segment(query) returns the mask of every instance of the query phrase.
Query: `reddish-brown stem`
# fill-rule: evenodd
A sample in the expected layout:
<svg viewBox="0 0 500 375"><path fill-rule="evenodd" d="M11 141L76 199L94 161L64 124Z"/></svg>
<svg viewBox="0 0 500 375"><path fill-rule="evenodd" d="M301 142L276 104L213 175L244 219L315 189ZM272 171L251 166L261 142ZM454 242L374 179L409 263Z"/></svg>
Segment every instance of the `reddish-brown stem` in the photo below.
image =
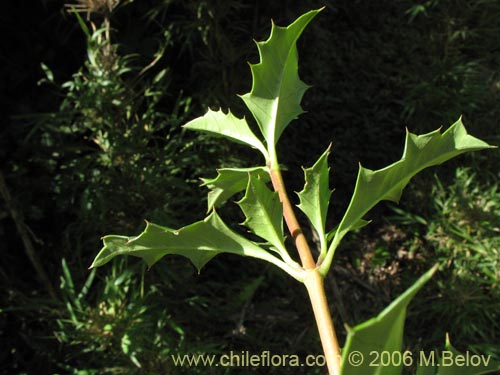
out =
<svg viewBox="0 0 500 375"><path fill-rule="evenodd" d="M278 194L283 207L283 215L289 231L293 238L301 260L302 266L306 272L306 276L304 280L305 285L308 292L315 317L328 369L330 375L340 375L340 349L328 305L324 288L324 280L317 267L306 239L297 220L292 206L287 194L281 173L279 168L270 168L271 181L275 190Z"/></svg>
<svg viewBox="0 0 500 375"><path fill-rule="evenodd" d="M283 206L283 215L290 233L295 242L296 247L300 257L302 265L305 269L312 269L316 268L316 264L314 260L309 246L301 228L297 220L285 188L281 173L279 169L271 169L270 171L272 183L275 190L278 194Z"/></svg>

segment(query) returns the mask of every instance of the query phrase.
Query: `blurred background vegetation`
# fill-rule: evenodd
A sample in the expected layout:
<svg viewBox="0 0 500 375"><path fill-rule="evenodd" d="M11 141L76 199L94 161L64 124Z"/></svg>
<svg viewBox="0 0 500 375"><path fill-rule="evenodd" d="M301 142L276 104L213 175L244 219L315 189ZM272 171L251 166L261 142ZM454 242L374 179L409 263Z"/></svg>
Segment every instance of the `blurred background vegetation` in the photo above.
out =
<svg viewBox="0 0 500 375"><path fill-rule="evenodd" d="M331 186L336 188L331 207L331 227L339 220L353 189L358 163L378 169L400 158L406 127L418 134L451 124L461 116L470 132L492 144L500 144L500 3L496 0L361 1L163 0L81 0L68 7L60 0L21 0L4 2L0 21L2 36L0 83L2 103L0 137L0 235L2 261L0 265L0 374L193 374L290 373L286 368L234 369L173 367L170 354L239 351L306 354L322 352L305 292L289 277L261 262L228 255L216 257L199 275L185 258L167 257L150 270L134 258L121 258L96 271L87 269L100 247L100 236L110 233L139 234L145 219L176 228L203 217L206 191L199 187L199 178L213 176L220 166L252 166L254 156L242 147L180 130L180 125L212 108L230 106L240 117L246 112L237 96L250 90L251 78L247 63L259 60L253 41L267 38L271 19L284 26L309 9L326 6L299 41L301 79L312 85L302 105L308 112L286 131L278 148L290 191L299 191L304 181L300 166L310 166L333 141ZM340 337L346 334L341 322L356 324L376 314L437 260L442 269L412 303L406 328L406 346L412 350L441 348L447 331L455 347L500 357L500 228L499 153L495 150L465 156L418 176L405 193L400 205L381 205L370 214L373 224L345 240L326 285ZM230 206L225 215L241 223L240 213Z"/></svg>

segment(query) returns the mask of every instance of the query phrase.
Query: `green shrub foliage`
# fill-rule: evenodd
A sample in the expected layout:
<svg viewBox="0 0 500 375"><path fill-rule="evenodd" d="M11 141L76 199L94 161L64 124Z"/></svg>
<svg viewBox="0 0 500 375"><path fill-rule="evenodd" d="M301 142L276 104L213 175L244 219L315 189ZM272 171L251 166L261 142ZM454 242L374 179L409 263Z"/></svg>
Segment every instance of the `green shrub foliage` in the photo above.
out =
<svg viewBox="0 0 500 375"><path fill-rule="evenodd" d="M261 40L269 33L269 18L284 26L307 9L327 7L302 40L300 77L315 87L304 96L303 107L310 111L299 126L291 126L282 134L280 161L290 169L284 172L292 190L301 191L304 179L298 165L312 165L333 139L330 161L333 166L330 185L336 188L332 217L336 219L347 205L358 162L374 170L399 158L404 125L417 134L451 123L462 114L470 132L492 144L499 144L498 125L500 103L498 36L500 32L500 9L496 0L473 1L459 0L356 2L345 0L331 2L311 0L298 2L181 0L123 2L111 12L111 44L106 39L102 14L81 14L82 20L61 11L61 2L38 0L24 6L23 2L6 2L2 56L2 126L0 130L0 168L54 286L61 284L59 300L49 300L31 268L5 204L0 200L0 239L2 243L0 337L0 373L150 374L179 371L166 366L168 353L216 352L228 349L257 350L266 346L276 352L320 352L313 328L293 322L310 320L301 294L288 296L294 281L274 277L276 270L265 267L265 282L260 279L262 264L245 262L243 267L229 255L220 264L216 259L197 279L186 260L169 260L169 273L158 268L145 272L137 262L117 260L109 277L86 270L102 234L110 231L134 233L143 226L143 217L175 228L201 218L188 216L207 207L198 177L213 175L213 166L251 165L247 151L180 130L180 125L202 114L207 105L232 108L241 119L243 103L232 94L250 91L248 67L243 61L258 62L252 38ZM442 186L427 175L405 196L406 212L397 216L411 222L423 208L419 223L411 223L404 235L411 251L429 245L417 270L419 274L437 258L449 266L441 277L457 280L451 290L437 282L418 298L431 298L434 292L441 296L414 314L436 319L468 300L464 315L453 317L429 345L440 346L446 330L456 348L498 354L497 278L497 216L498 151L468 157L471 170L454 173L455 164L438 169ZM394 298L403 287L386 271L395 256L390 246L376 242L372 259L375 270L365 281L346 275L339 282L346 304L361 295L374 301L373 311L360 304L348 320L352 325L382 309L376 303ZM406 332L416 331L413 343L428 335L423 319L409 317ZM363 255L343 259L343 271L365 266ZM225 217L241 222L243 218L229 209ZM210 331L203 330L200 321L214 322ZM230 268L236 269L242 279L227 276ZM481 184L466 183L474 173ZM478 207L490 207L477 217ZM230 322L219 318L230 314ZM291 314L289 305L298 306ZM474 316L475 326L467 324Z"/></svg>

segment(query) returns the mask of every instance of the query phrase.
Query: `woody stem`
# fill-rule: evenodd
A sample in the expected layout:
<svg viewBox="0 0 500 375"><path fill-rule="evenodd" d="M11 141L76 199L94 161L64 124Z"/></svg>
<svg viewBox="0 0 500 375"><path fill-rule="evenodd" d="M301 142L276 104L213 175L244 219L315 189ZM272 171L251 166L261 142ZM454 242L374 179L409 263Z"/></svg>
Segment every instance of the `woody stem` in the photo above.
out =
<svg viewBox="0 0 500 375"><path fill-rule="evenodd" d="M328 370L330 375L340 375L340 349L328 305L324 287L324 280L317 267L308 243L298 221L288 196L278 164L270 168L270 173L271 179L274 189L278 194L283 207L283 215L300 257L302 265L306 272L306 276L304 282L309 295L327 364Z"/></svg>

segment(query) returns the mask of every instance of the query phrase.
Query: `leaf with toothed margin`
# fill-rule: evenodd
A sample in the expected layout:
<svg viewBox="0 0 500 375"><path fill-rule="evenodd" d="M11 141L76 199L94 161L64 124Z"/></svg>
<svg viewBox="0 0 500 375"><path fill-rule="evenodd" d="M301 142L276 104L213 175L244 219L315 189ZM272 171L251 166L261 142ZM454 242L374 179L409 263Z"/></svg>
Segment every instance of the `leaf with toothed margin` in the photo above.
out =
<svg viewBox="0 0 500 375"><path fill-rule="evenodd" d="M214 135L224 137L234 142L249 145L250 147L258 149L264 156L267 161L268 159L268 152L262 143L251 130L244 118L240 119L234 116L229 110L227 114L222 111L223 110L215 111L209 110L205 115L197 118L189 122L183 126L185 129L205 132Z"/></svg>
<svg viewBox="0 0 500 375"><path fill-rule="evenodd" d="M254 175L259 177L262 181L267 182L270 180L268 169L265 167L255 167L251 168L226 168L217 170L218 174L216 178L210 179L204 178L202 186L206 186L211 190L208 194L208 211L209 211L223 203L232 196L237 193L245 190L248 184L249 175Z"/></svg>
<svg viewBox="0 0 500 375"><path fill-rule="evenodd" d="M463 354L455 349L450 342L449 336L446 334L445 350L439 352L435 352L424 353L426 356L420 355L422 360L418 362L418 366L416 375L475 375L498 374L500 370L500 362L493 360L491 355L477 354L468 353Z"/></svg>
<svg viewBox="0 0 500 375"><path fill-rule="evenodd" d="M411 301L417 293L431 278L437 269L437 264L419 278L416 282L375 317L353 327L346 326L347 330L347 336L345 344L342 350L341 367L340 373L344 375L364 375L368 374L379 375L400 375L403 367L403 361L394 361L383 366L373 367L373 360L368 360L374 352L381 353L386 352L393 353L397 352L403 354L403 337L407 308ZM367 358L363 361L357 362L355 360L361 358Z"/></svg>
<svg viewBox="0 0 500 375"><path fill-rule="evenodd" d="M475 375L488 374L500 370L500 363L492 361L490 356L476 356L477 361L466 363L466 355L461 354L452 347L447 336L445 351L430 353L412 353L404 350L403 343L405 321L409 304L422 287L429 281L437 270L437 264L423 275L409 288L375 317L353 327L347 326L347 336L345 345L342 350L341 371L342 375L363 375L367 374L380 375L401 375L404 366L417 365L416 375ZM374 353L400 353L397 361L391 361L383 366L373 366L373 361L366 360L362 361L354 361L358 359L368 358Z"/></svg>
<svg viewBox="0 0 500 375"><path fill-rule="evenodd" d="M277 193L271 191L262 180L249 174L247 189L244 197L238 203L246 218L244 225L251 229L254 234L266 240L278 249L280 253L286 252L284 243L283 222L283 209Z"/></svg>
<svg viewBox="0 0 500 375"><path fill-rule="evenodd" d="M326 220L329 203L332 192L329 187L329 175L328 156L330 152L331 144L312 167L304 169L305 179L305 184L303 190L298 193L300 201L298 208L304 212L313 226L319 237L321 246L321 253L325 253L327 244L325 229Z"/></svg>
<svg viewBox="0 0 500 375"><path fill-rule="evenodd" d="M355 227L366 213L378 203L383 200L398 202L405 187L413 176L427 167L438 165L452 158L464 153L494 147L468 134L460 118L442 134L441 129L422 135L417 135L407 132L404 151L401 160L382 169L374 171L360 166L354 192L347 210L338 228L336 235L338 240ZM333 247L328 251L335 251Z"/></svg>
<svg viewBox="0 0 500 375"><path fill-rule="evenodd" d="M108 262L117 255L131 255L143 258L150 267L164 256L171 254L181 255L189 259L199 271L210 259L221 253L229 253L269 260L272 255L254 243L229 229L214 210L207 218L176 230L149 223L143 233L136 237L130 237L111 235L103 237L104 246L95 259L91 267L101 266Z"/></svg>
<svg viewBox="0 0 500 375"><path fill-rule="evenodd" d="M251 64L251 69L253 80L251 92L246 94L241 97L255 118L267 143L268 147L274 148L281 134L288 124L300 115L303 111L300 105L301 100L308 86L300 80L298 73L298 56L296 42L309 22L318 14L320 10L315 10L304 14L287 27L278 27L273 22L270 36L267 41L257 43L261 61L257 64Z"/></svg>

